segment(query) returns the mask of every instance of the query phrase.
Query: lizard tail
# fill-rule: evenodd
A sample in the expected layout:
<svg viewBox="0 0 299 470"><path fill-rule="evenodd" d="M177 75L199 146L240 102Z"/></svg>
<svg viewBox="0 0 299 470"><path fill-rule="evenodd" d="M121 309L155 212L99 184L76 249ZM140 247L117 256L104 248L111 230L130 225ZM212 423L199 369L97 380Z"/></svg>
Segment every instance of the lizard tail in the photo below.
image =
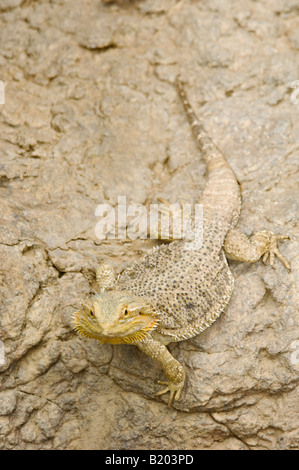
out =
<svg viewBox="0 0 299 470"><path fill-rule="evenodd" d="M212 141L209 137L203 126L199 121L194 111L189 102L185 92L183 84L180 79L177 78L176 83L179 95L181 99L189 122L200 149L206 162L207 168L209 172L220 167L224 166L228 167L229 165L225 158L217 147Z"/></svg>
<svg viewBox="0 0 299 470"><path fill-rule="evenodd" d="M235 224L238 219L241 205L240 190L236 177L232 169L221 152L208 136L203 126L199 121L188 100L181 81L177 79L177 88L190 124L201 151L206 163L208 174L208 180L199 200L204 208L204 224L208 227L205 232L207 247L209 236L211 244L215 249L217 253L221 248L228 229ZM215 234L217 234L217 240L215 240Z"/></svg>

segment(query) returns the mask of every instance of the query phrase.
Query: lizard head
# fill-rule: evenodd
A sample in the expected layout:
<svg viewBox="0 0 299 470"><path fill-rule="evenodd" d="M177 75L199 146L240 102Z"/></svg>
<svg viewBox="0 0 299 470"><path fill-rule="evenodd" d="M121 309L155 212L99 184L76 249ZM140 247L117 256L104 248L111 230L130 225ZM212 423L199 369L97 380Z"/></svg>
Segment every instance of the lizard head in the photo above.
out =
<svg viewBox="0 0 299 470"><path fill-rule="evenodd" d="M158 314L152 306L142 298L126 291L108 291L91 297L82 303L82 308L74 314L74 329L82 335L86 337L97 339L104 343L116 344L137 342L145 338L145 336L157 326L158 322Z"/></svg>

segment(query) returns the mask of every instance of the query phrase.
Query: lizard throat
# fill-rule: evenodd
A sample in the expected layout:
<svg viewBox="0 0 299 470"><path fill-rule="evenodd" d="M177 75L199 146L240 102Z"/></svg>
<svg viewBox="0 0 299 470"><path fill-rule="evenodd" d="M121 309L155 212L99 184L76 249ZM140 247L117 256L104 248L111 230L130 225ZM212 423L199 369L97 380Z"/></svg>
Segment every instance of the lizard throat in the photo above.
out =
<svg viewBox="0 0 299 470"><path fill-rule="evenodd" d="M148 317L149 321L139 330L135 332L120 336L106 336L102 334L98 331L96 327L89 322L80 316L78 311L74 316L74 330L78 332L81 336L93 339L99 340L102 344L106 343L113 344L131 344L142 341L149 335L149 333L156 329L159 322L158 316Z"/></svg>

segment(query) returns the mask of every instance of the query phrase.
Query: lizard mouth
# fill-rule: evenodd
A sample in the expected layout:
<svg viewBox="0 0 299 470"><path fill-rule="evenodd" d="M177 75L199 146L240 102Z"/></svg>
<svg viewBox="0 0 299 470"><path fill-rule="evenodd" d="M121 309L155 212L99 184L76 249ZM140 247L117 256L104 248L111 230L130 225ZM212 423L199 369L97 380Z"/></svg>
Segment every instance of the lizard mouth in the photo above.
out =
<svg viewBox="0 0 299 470"><path fill-rule="evenodd" d="M144 340L148 334L156 328L158 323L158 318L149 317L145 320L147 320L144 325L145 318L144 318L141 326L140 321L136 322L132 321L130 325L130 329L134 327L141 327L132 333L128 333L124 332L124 336L105 336L100 339L102 343L119 344L130 344L138 342Z"/></svg>
<svg viewBox="0 0 299 470"><path fill-rule="evenodd" d="M114 332L112 327L108 332L105 331L94 322L87 317L81 309L73 315L73 327L81 336L99 340L102 344L106 343L113 344L132 344L144 340L148 334L156 328L159 322L158 314L156 313L150 315L146 314L141 314L120 325L118 325Z"/></svg>

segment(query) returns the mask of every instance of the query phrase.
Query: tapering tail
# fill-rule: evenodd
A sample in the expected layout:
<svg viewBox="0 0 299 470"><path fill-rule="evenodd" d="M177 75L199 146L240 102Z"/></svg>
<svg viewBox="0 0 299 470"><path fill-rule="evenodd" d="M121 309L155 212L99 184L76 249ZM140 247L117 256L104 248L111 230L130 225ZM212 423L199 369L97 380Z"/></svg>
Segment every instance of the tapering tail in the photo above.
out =
<svg viewBox="0 0 299 470"><path fill-rule="evenodd" d="M194 135L198 143L200 149L207 164L207 168L209 172L215 168L218 168L222 166L229 166L229 165L225 158L218 148L213 142L208 135L203 126L200 122L193 109L187 97L182 81L177 77L176 84L179 95L182 101L186 114Z"/></svg>
<svg viewBox="0 0 299 470"><path fill-rule="evenodd" d="M208 172L208 180L199 201L203 205L205 230L204 233L205 240L211 239L211 245L217 250L221 248L228 229L235 224L239 216L241 206L240 189L235 175L232 169L219 149L212 141L199 121L188 100L181 81L177 79L177 88L190 124L203 156L205 160Z"/></svg>

